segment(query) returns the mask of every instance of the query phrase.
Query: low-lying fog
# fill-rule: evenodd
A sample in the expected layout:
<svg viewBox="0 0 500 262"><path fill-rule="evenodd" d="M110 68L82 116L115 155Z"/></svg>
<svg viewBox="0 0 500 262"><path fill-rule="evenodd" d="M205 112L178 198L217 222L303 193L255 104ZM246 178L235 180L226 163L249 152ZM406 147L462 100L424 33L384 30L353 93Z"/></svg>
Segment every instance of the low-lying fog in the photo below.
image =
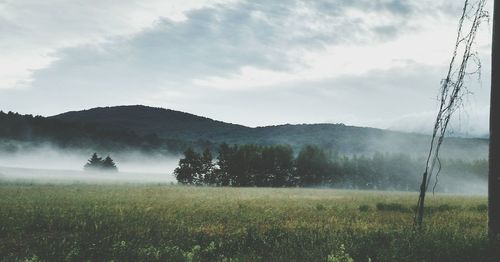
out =
<svg viewBox="0 0 500 262"><path fill-rule="evenodd" d="M442 188L442 192L447 193L454 193L466 195L487 195L488 185L486 180L475 178L468 179L460 178L456 179L452 177L447 174L440 174L438 185ZM429 190L432 194L432 187L435 181L434 178L431 182Z"/></svg>
<svg viewBox="0 0 500 262"><path fill-rule="evenodd" d="M94 152L86 150L77 151L75 150L62 150L56 149L50 146L45 146L34 149L18 151L14 153L8 152L0 152L0 178L6 180L19 180L39 182L120 182L147 183L164 183L175 182L173 171L178 163L180 156L151 155L138 152L115 153L109 154L117 166L120 172L84 172L83 167ZM96 152L103 158L107 156L107 152Z"/></svg>
<svg viewBox="0 0 500 262"><path fill-rule="evenodd" d="M45 183L167 183L176 182L173 172L182 156L176 155L167 156L158 154L148 154L137 152L110 153L120 172L85 172L83 167L95 151L89 150L62 150L48 145L31 149L23 149L14 153L0 151L0 180ZM439 192L479 195L487 195L487 181L474 175L464 177L447 174L444 169L440 177ZM107 156L107 152L96 152L103 158Z"/></svg>

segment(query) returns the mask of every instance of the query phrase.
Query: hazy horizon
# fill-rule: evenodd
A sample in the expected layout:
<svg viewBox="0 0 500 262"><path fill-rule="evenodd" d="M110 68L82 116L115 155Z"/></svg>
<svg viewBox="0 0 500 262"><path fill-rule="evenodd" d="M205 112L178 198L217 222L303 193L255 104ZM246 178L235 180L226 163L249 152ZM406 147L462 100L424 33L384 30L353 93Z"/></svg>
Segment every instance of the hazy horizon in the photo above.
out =
<svg viewBox="0 0 500 262"><path fill-rule="evenodd" d="M15 113L37 116L38 115L45 117L51 117L70 112L75 112L93 109L96 108L117 107L140 106L160 108L170 110L182 112L202 117L205 117L216 121L220 121L231 124L240 125L247 127L254 128L273 126L286 125L318 124L343 124L349 126L363 127L372 128L376 128L385 130L419 134L426 135L430 135L433 129L429 128L421 128L423 127L415 128L388 128L372 126L355 125L347 123L339 122L293 122L295 123L288 122L276 123L272 123L268 125L258 126L247 125L239 123L230 122L226 122L219 119L214 118L207 115L198 115L191 112L186 111L182 111L171 108L167 108L137 104L122 104L124 105L106 106L100 106L88 108L84 108L61 112L54 114L45 115L32 112L25 112L11 111ZM453 129L461 125L461 118L451 123L451 130L448 131L448 136L451 137L476 138L489 138L489 133L477 133L473 132L471 133L464 131L459 127L458 129ZM427 124L430 125L433 123L429 121ZM2 110L0 107L0 111L9 112Z"/></svg>

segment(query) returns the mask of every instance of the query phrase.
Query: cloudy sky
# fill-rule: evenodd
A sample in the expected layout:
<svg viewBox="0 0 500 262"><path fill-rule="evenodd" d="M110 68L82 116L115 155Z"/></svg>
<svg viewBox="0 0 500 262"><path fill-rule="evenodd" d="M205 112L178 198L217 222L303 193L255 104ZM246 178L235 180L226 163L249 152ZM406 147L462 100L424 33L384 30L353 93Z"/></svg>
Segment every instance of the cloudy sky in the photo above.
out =
<svg viewBox="0 0 500 262"><path fill-rule="evenodd" d="M0 110L45 115L100 106L142 104L184 111L224 121L252 126L291 123L339 123L422 132L430 128L436 107L440 80L445 76L452 50L463 1L453 0L168 0L0 0ZM485 23L478 36L476 47L484 63L481 81L469 81L472 92L452 127L459 134L484 135L488 127L491 28Z"/></svg>

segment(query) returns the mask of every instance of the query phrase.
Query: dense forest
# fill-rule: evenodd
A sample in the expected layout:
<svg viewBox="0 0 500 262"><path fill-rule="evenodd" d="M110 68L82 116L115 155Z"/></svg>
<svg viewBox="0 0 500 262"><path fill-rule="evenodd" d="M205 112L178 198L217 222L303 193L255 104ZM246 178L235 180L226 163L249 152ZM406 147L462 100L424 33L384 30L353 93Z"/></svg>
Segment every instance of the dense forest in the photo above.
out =
<svg viewBox="0 0 500 262"><path fill-rule="evenodd" d="M360 156L347 157L331 151L326 151L316 146L305 146L296 155L290 146L279 145L273 146L241 145L243 146L222 144L218 148L216 158L209 149L199 152L192 149L187 149L174 172L179 183L194 185L229 186L253 187L330 187L356 189L407 190L417 190L422 168L423 159L415 159L405 154L387 154L375 153L372 157ZM443 162L443 174L448 180L475 179L486 179L487 171L487 160L481 160L468 161L462 160L445 160ZM447 188L439 185L438 190L443 191Z"/></svg>
<svg viewBox="0 0 500 262"><path fill-rule="evenodd" d="M202 145L199 141L211 141L213 150L217 149L217 145L223 143L243 145L248 144L255 144L264 146L285 144L291 146L294 151L298 151L305 145L316 145L326 150L334 149L341 154L348 155L371 155L377 152L402 153L420 157L425 155L428 149L429 136L364 127L349 126L341 123L333 124L328 123L318 124L292 124L258 127L253 128L219 121L187 113L171 110L137 105L129 106L103 107L80 111L68 112L48 118L73 123L95 124L104 129L113 130L130 130L142 136L155 133L159 138L185 141L199 145L198 149L203 149L207 145ZM443 148L443 156L450 158L459 158L480 159L487 158L488 139L448 137Z"/></svg>
<svg viewBox="0 0 500 262"><path fill-rule="evenodd" d="M139 150L145 152L163 152L167 154L176 153L180 153L190 146L210 146L210 142L202 141L188 142L177 139L162 138L154 133L148 134L139 134L129 129L123 128L106 128L94 123L70 122L52 118L46 118L41 116L23 115L11 112L7 113L0 111L0 150L10 152L15 152L21 145L29 147L35 147L40 144L49 143L60 148L89 149L112 151L135 150Z"/></svg>
<svg viewBox="0 0 500 262"><path fill-rule="evenodd" d="M61 149L78 150L116 154L126 152L138 152L168 156L185 154L175 172L178 181L185 184L227 186L317 187L322 186L345 188L374 189L415 190L421 175L423 159L429 140L427 135L409 134L378 129L347 126L340 124L317 124L287 125L251 128L222 122L177 111L141 106L121 106L72 112L52 117L33 116L0 111L0 152L6 153L27 151L47 144ZM460 187L460 182L473 177L485 182L487 149L488 139L447 138L443 153L443 178L449 180L438 185L438 190L445 191L451 184Z"/></svg>
<svg viewBox="0 0 500 262"><path fill-rule="evenodd" d="M340 124L290 125L253 128L237 126L175 111L139 106L128 106L84 111L66 114L65 118L36 116L0 111L0 152L12 152L32 148L48 143L59 148L114 152L140 151L146 153L161 153L167 155L185 153L174 173L180 183L199 185L229 186L314 187L323 186L343 188L374 189L415 190L419 182L423 160L419 147L424 147L427 136L408 134L369 128L348 127ZM475 178L485 181L487 164L484 150L485 139L474 139L450 138L446 148L455 154L444 153L442 164L447 186L461 180ZM215 140L205 140L206 136L196 136L197 131L202 133L205 126L208 133L226 135L228 143ZM152 123L147 132L133 127ZM128 112L133 116L126 123L117 120L127 118L122 112ZM183 138L174 135L183 130L192 130ZM437 190L446 190L440 184ZM89 121L78 121L83 117ZM134 117L141 120L134 123ZM157 134L154 130L166 132ZM102 119L103 110L106 116Z"/></svg>
<svg viewBox="0 0 500 262"><path fill-rule="evenodd" d="M428 146L429 136L370 128L349 126L341 124L306 124L270 126L253 128L223 122L178 111L142 106L116 106L70 112L50 117L35 116L0 112L0 151L15 151L21 146L36 146L42 143L49 143L61 148L88 149L94 151L118 152L128 150L165 154L180 154L189 147L199 150L206 148L217 151L217 145L223 143L243 145L250 144L266 146L287 144L296 152L306 145L316 145L327 151L333 149L343 155L371 155L378 152L391 153L402 153L417 157L424 156ZM443 154L446 158L483 159L487 157L488 140L476 138L472 139L450 137L446 139Z"/></svg>

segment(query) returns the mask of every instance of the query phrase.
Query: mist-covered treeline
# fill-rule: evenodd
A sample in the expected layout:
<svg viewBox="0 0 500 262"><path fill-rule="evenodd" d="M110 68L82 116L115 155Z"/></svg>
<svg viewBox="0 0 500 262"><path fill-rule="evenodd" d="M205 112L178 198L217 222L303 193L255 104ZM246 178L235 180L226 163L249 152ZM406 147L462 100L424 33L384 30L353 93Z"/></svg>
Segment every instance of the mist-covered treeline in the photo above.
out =
<svg viewBox="0 0 500 262"><path fill-rule="evenodd" d="M197 185L234 186L283 187L314 187L323 186L341 188L396 190L417 190L423 165L423 159L416 159L404 154L388 154L376 153L371 156L343 156L331 151L327 151L315 146L305 146L298 153L294 153L291 147L282 145L274 146L242 145L243 146L222 144L219 148L215 157L209 149L199 153L191 148L184 152L184 156L179 162L179 166L175 169L174 174L179 183ZM486 179L488 165L486 160L467 161L463 160L446 160L442 160L443 168L442 176L446 176L446 181L461 180L476 180ZM440 190L446 189L446 184L436 188Z"/></svg>
<svg viewBox="0 0 500 262"><path fill-rule="evenodd" d="M118 106L70 112L50 117L35 116L0 112L0 152L10 152L39 147L44 144L63 149L84 149L89 151L108 152L138 151L165 155L180 154L190 147L197 149L209 148L213 151L217 150L218 144L223 143L243 145L252 144L267 146L284 144L289 145L297 152L305 145L312 144L327 150L333 149L341 154L350 155L372 155L376 152L405 153L414 157L425 156L430 138L426 135L410 134L372 128L349 126L341 124L312 124L272 126L252 128L222 122L177 111L141 106ZM487 158L488 139L470 139L451 137L446 139L442 154L449 158L474 159Z"/></svg>
<svg viewBox="0 0 500 262"><path fill-rule="evenodd" d="M63 121L56 119L30 115L23 115L11 112L7 113L0 111L0 151L15 152L19 146L28 147L36 147L44 143L49 143L61 148L74 148L79 149L86 148L107 151L139 150L145 152L163 152L167 154L176 153L180 153L190 146L196 146L203 145L204 141L196 142L188 142L176 139L172 139L162 138L155 134L140 135L131 130L122 128L118 129L105 128L97 124L89 123L73 122Z"/></svg>

